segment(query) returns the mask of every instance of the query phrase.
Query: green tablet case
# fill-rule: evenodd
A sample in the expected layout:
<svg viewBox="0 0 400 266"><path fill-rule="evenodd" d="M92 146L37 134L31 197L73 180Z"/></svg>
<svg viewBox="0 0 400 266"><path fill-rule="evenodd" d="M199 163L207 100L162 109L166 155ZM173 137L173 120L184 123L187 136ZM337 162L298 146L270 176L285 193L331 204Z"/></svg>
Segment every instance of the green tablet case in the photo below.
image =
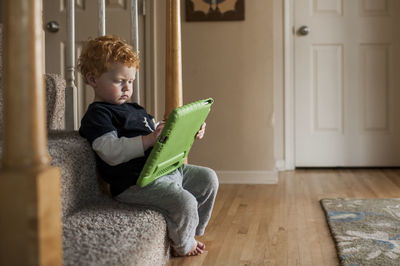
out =
<svg viewBox="0 0 400 266"><path fill-rule="evenodd" d="M154 181L159 177L168 174L178 168L184 163L187 156L198 132L204 122L210 111L211 106L214 102L212 98L200 100L177 108L170 114L161 134L148 157L137 181L138 186L143 187Z"/></svg>

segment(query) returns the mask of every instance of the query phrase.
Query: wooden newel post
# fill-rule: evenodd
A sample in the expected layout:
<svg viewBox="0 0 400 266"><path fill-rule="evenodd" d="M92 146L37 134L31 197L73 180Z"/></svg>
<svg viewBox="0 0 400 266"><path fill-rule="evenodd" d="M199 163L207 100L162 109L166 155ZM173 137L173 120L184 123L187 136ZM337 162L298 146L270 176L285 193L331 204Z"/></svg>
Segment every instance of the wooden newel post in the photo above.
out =
<svg viewBox="0 0 400 266"><path fill-rule="evenodd" d="M166 17L166 67L165 102L165 110L164 119L167 118L171 111L183 104L182 87L182 66L181 43L181 27L180 4L180 0L167 0Z"/></svg>
<svg viewBox="0 0 400 266"><path fill-rule="evenodd" d="M3 1L4 33L3 37L4 87L3 95L4 101L3 151L2 166L0 177L0 265L62 265L62 255L60 185L60 173L58 169L50 166L50 160L47 148L47 141L45 105L45 94L43 76L43 51L42 12L42 2L34 0Z"/></svg>

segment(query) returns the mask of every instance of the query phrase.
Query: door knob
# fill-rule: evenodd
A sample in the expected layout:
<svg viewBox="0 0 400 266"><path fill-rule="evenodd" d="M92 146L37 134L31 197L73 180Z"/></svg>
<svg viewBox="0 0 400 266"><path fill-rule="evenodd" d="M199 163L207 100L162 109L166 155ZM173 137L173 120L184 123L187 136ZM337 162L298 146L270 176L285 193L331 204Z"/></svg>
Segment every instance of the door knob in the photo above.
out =
<svg viewBox="0 0 400 266"><path fill-rule="evenodd" d="M54 21L51 21L46 24L46 29L50 32L54 33L58 32L60 27L58 22Z"/></svg>
<svg viewBox="0 0 400 266"><path fill-rule="evenodd" d="M309 34L310 32L310 28L307 26L301 26L298 31L299 34L305 36Z"/></svg>

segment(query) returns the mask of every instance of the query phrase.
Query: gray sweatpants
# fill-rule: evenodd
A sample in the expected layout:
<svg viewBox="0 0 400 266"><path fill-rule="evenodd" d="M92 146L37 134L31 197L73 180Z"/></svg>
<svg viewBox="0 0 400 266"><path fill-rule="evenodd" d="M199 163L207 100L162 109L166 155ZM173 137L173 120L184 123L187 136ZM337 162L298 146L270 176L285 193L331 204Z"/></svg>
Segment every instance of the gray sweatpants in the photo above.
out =
<svg viewBox="0 0 400 266"><path fill-rule="evenodd" d="M131 187L116 197L116 200L123 202L147 207L158 210L165 216L168 228L168 235L171 241L172 247L181 255L187 254L193 247L196 243L194 237L195 235L202 236L210 218L218 188L218 179L216 174L212 169L193 165L186 164L170 174L161 177L143 188L136 186Z"/></svg>

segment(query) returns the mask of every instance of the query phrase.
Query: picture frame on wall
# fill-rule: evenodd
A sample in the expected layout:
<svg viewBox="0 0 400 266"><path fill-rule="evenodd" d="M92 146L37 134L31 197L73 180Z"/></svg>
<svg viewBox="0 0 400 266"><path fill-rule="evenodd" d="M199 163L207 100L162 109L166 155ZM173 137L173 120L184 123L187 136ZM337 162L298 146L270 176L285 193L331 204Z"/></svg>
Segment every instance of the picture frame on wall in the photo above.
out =
<svg viewBox="0 0 400 266"><path fill-rule="evenodd" d="M186 21L237 21L244 20L244 0L186 0L185 4L186 10Z"/></svg>

